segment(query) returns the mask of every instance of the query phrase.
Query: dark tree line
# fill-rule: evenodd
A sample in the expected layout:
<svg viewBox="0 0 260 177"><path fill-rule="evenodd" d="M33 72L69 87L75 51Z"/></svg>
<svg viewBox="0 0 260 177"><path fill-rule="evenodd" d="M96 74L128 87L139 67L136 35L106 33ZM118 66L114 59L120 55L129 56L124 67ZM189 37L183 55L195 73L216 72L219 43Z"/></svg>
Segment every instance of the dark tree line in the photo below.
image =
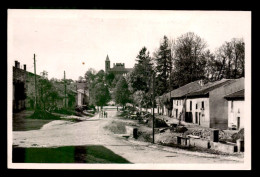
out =
<svg viewBox="0 0 260 177"><path fill-rule="evenodd" d="M156 91L157 95L161 95L168 92L168 91L179 87L194 81L202 79L206 81L216 81L224 78L227 79L234 79L244 77L244 63L245 53L244 55L245 45L243 39L239 39L233 38L230 42L226 42L221 46L213 53L207 49L207 43L200 37L194 33L190 32L179 37L175 40L170 41L165 35L158 49L154 54L153 59L157 65L155 66L157 75L156 80Z"/></svg>
<svg viewBox="0 0 260 177"><path fill-rule="evenodd" d="M157 50L153 52L152 56L146 47L141 48L136 57L136 63L131 73L124 77L122 76L116 76L112 73L108 74L102 70L97 73L92 70L87 71L85 77L88 81L88 84L90 88L90 94L93 97L92 104L99 105L105 105L111 98L118 104L125 106L127 102L141 107L148 108L152 106L152 75L155 74L155 93L157 97L172 90L194 81L202 79L207 82L210 81L216 81L224 78L229 79L234 79L244 77L245 53L245 45L243 39L237 39L235 38L228 42L226 42L213 53L207 49L207 42L195 33L189 32L173 40L169 40L166 35L163 37Z"/></svg>

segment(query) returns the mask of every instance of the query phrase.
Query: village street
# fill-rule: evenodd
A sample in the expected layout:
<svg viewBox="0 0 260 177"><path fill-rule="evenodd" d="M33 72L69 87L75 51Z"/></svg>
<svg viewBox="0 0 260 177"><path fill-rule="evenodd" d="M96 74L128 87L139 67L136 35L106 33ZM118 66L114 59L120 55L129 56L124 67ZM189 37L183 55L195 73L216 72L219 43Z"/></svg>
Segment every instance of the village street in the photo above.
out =
<svg viewBox="0 0 260 177"><path fill-rule="evenodd" d="M99 118L98 115L85 121L75 123L61 120L56 120L46 124L39 130L23 131L13 131L13 145L17 145L20 147L52 147L69 146L92 145L101 145L112 151L116 154L126 159L132 163L223 163L242 163L243 159L235 157L216 155L204 153L194 152L157 145L133 140L131 138L127 140L102 128L114 119L117 113L116 109L112 110L108 110L108 118Z"/></svg>

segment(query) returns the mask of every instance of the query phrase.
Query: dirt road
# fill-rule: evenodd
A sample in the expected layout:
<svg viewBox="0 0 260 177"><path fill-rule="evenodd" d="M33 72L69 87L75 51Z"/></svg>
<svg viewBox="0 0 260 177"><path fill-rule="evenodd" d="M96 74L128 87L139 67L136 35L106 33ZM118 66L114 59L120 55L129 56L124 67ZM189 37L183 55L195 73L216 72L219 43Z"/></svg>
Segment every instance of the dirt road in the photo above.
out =
<svg viewBox="0 0 260 177"><path fill-rule="evenodd" d="M108 118L99 118L98 115L85 121L74 123L67 121L56 120L44 125L40 130L22 131L13 131L13 145L17 145L20 147L50 147L69 146L92 145L101 145L109 149L115 153L123 157L133 163L222 163L242 163L243 159L235 157L222 156L204 153L193 152L161 146L143 142L139 142L134 140L127 140L111 133L104 129L103 127L115 118L117 113L116 110L108 110Z"/></svg>

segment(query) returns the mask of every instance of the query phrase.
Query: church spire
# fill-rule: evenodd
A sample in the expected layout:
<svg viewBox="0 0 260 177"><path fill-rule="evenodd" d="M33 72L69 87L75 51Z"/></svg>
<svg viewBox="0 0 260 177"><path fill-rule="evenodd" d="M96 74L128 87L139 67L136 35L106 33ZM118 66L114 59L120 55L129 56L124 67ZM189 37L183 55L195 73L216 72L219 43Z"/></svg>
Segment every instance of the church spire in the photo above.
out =
<svg viewBox="0 0 260 177"><path fill-rule="evenodd" d="M108 56L107 54L106 61L110 61Z"/></svg>

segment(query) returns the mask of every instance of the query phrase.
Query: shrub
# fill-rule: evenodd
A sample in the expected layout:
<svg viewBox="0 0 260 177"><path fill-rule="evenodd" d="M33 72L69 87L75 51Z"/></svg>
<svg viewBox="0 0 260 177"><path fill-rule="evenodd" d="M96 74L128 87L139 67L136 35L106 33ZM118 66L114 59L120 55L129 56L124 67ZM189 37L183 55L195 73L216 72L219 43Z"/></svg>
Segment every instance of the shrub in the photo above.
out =
<svg viewBox="0 0 260 177"><path fill-rule="evenodd" d="M232 135L232 141L235 142L236 142L236 140L240 139L244 140L244 128L242 128L239 132Z"/></svg>
<svg viewBox="0 0 260 177"><path fill-rule="evenodd" d="M168 126L165 121L157 118L155 118L155 126L156 128L161 127L168 127ZM148 121L148 126L151 127L153 126L153 122L152 119Z"/></svg>

